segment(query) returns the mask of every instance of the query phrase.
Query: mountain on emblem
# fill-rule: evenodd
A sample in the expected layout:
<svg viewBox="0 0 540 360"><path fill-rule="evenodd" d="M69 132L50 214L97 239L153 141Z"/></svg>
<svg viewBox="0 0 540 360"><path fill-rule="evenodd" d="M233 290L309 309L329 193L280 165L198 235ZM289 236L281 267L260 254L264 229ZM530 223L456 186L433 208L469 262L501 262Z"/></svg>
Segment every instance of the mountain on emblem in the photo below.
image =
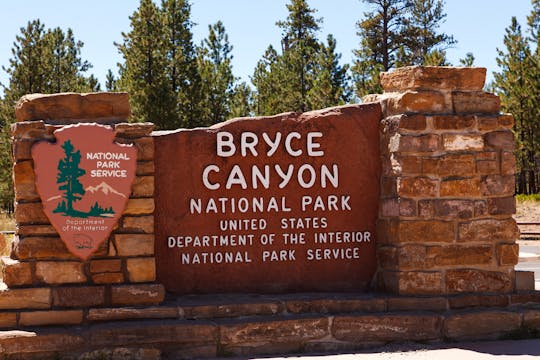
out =
<svg viewBox="0 0 540 360"><path fill-rule="evenodd" d="M101 183L95 186L89 186L84 190L93 194L93 193L100 192L106 195L113 194L126 198L126 195L123 194L116 190L105 182L101 182Z"/></svg>
<svg viewBox="0 0 540 360"><path fill-rule="evenodd" d="M37 189L42 200L43 210L71 253L85 260L93 254L108 237L123 212L128 200L135 175L137 151L134 146L115 143L114 131L109 125L83 124L69 125L55 131L56 143L42 141L34 144L32 148Z"/></svg>

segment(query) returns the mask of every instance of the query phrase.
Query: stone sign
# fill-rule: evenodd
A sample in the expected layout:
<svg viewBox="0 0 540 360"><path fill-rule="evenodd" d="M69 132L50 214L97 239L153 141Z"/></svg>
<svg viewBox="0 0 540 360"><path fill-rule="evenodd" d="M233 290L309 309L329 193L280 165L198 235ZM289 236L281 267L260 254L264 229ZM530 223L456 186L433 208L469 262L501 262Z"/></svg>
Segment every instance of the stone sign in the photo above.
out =
<svg viewBox="0 0 540 360"><path fill-rule="evenodd" d="M158 281L162 282L168 291L181 293L322 291L362 291L371 280L376 268L375 245L375 228L378 208L380 169L378 126L381 114L379 105L372 104L338 108L299 115L290 113L266 118L238 119L210 128L159 133L155 136L156 156L155 162L156 202L156 252Z"/></svg>
<svg viewBox="0 0 540 360"><path fill-rule="evenodd" d="M80 124L65 127L54 132L57 143L39 142L32 147L37 189L42 201L44 211L71 253L85 260L97 250L100 244L108 237L124 209L131 192L131 185L135 176L136 158L137 151L134 147L113 143L114 133L111 127L94 124Z"/></svg>

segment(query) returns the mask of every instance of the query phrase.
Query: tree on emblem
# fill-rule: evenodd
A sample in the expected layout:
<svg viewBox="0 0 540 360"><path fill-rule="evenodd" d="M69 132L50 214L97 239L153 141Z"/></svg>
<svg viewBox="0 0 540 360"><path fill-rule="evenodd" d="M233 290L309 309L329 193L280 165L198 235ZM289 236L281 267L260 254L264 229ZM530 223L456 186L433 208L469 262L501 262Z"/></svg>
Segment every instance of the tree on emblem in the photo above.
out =
<svg viewBox="0 0 540 360"><path fill-rule="evenodd" d="M54 211L56 213L62 213L67 216L84 217L88 217L87 213L81 212L73 209L73 202L80 200L85 193L85 191L82 185L78 179L87 172L79 166L81 158L80 150L74 151L74 148L70 140L66 140L61 146L64 151L65 157L59 160L58 167L57 182L60 191L63 191L63 199Z"/></svg>

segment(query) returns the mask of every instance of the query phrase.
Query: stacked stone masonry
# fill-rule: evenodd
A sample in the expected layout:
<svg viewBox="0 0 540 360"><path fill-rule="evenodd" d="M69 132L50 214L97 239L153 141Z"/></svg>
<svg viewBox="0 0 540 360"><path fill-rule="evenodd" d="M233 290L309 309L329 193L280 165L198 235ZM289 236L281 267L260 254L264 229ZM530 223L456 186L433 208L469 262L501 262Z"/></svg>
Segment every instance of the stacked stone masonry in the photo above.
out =
<svg viewBox="0 0 540 360"><path fill-rule="evenodd" d="M381 123L381 148L383 171L378 229L379 288L396 294L419 295L472 293L509 293L515 290L514 266L518 261L518 229L512 215L515 211L514 186L516 166L514 154L515 142L511 129L514 123L513 115L500 113L500 101L497 96L482 91L485 78L485 68L408 67L382 74L381 81L385 93L381 95L368 95L364 101L380 101L385 119Z"/></svg>
<svg viewBox="0 0 540 360"><path fill-rule="evenodd" d="M19 121L12 126L13 171L15 194L15 218L17 227L10 257L2 257L2 266L4 286L0 293L0 309L6 310L4 326L29 326L47 324L79 324L83 322L87 308L98 306L150 305L160 303L164 298L164 288L155 282L154 233L154 175L154 150L152 136L153 124L130 124L125 122L129 113L126 94L62 94L57 97L34 95L21 99L16 110ZM31 149L32 145L39 141L54 141L54 131L73 122L73 118L80 122L98 122L114 127L116 143L133 144L138 149L136 175L126 208L110 236L90 259L83 261L71 254L44 213L39 195L36 189ZM68 120L54 113L68 108ZM17 309L29 310L22 313L8 312ZM34 119L42 114L46 121Z"/></svg>

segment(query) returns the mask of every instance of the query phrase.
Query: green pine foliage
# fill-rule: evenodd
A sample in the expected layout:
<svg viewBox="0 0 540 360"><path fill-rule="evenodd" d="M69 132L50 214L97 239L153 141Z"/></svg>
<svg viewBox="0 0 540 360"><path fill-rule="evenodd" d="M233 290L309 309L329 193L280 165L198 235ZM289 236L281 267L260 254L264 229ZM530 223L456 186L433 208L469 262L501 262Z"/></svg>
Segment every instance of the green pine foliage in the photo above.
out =
<svg viewBox="0 0 540 360"><path fill-rule="evenodd" d="M4 90L4 96L0 103L0 207L8 211L13 211L13 188L11 171L12 167L10 137L10 126L15 120L14 107L17 101L25 94L38 93L77 92L89 92L99 90L99 85L96 78L92 76L86 77L85 73L92 67L89 62L82 59L81 50L84 44L76 39L71 29L65 31L59 28L49 29L37 18L28 22L26 26L21 28L19 33L16 37L11 50L12 56L7 67L2 68L8 74L9 80L7 84L1 84Z"/></svg>
<svg viewBox="0 0 540 360"><path fill-rule="evenodd" d="M316 10L309 7L307 0L292 0L287 4L288 14L286 19L275 24L282 30L281 53L270 45L256 67L252 79L252 83L255 88L253 109L257 115L270 115L282 112L292 111L303 112L315 109L342 104L349 101L350 95L348 88L348 66L340 66L339 62L340 54L336 54L336 39L330 35L325 43L318 40L318 33L323 20L315 17Z"/></svg>
<svg viewBox="0 0 540 360"><path fill-rule="evenodd" d="M387 71L397 67L412 65L424 65L443 66L450 65L446 59L446 49L453 46L456 42L451 35L438 32L440 24L445 20L444 5L444 0L361 0L371 8L357 24L357 34L360 38L359 48L354 51L355 58L351 69L357 97L361 97L370 93L382 93L379 76L381 71Z"/></svg>
<svg viewBox="0 0 540 360"><path fill-rule="evenodd" d="M504 38L504 49L498 49L497 63L499 67L499 72L494 72L493 90L500 96L503 111L513 113L515 120L515 129L518 146L516 153L518 169L516 185L516 192L523 194L531 194L540 192L540 56L538 43L540 2L533 0L533 9L528 19L528 29L529 37L524 34L520 25L515 17L512 18L511 24L506 30Z"/></svg>

